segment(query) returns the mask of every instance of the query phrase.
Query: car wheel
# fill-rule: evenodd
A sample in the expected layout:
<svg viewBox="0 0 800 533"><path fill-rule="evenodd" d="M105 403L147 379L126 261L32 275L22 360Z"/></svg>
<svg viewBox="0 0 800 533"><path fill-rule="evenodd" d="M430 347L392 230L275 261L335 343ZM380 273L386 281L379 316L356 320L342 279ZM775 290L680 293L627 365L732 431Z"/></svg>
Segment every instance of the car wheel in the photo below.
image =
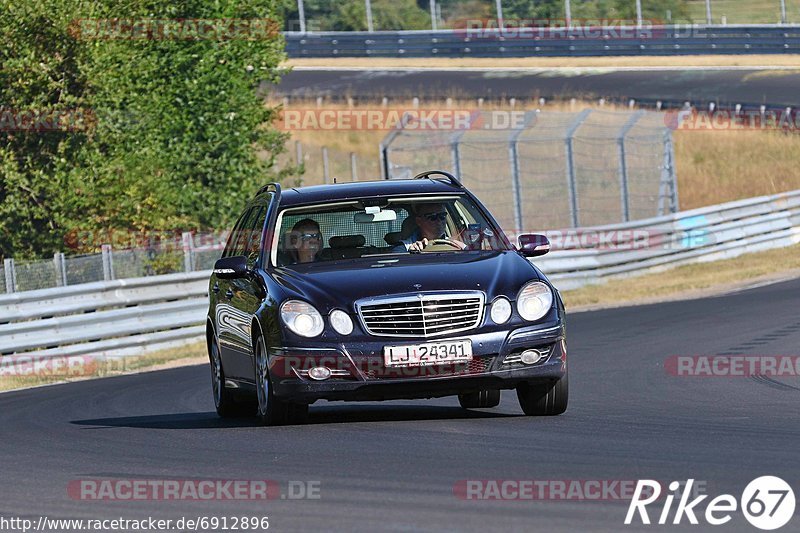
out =
<svg viewBox="0 0 800 533"><path fill-rule="evenodd" d="M299 404L283 401L274 396L272 387L270 382L267 353L263 339L260 335L256 343L254 360L255 368L255 377L258 403L257 416L263 424L271 426L305 422L308 415L308 404Z"/></svg>
<svg viewBox="0 0 800 533"><path fill-rule="evenodd" d="M496 407L500 402L500 390L489 389L491 390L480 390L476 392L458 395L459 402L462 408L468 409L475 408L489 408Z"/></svg>
<svg viewBox="0 0 800 533"><path fill-rule="evenodd" d="M566 374L554 383L540 384L523 383L517 386L517 394L521 408L526 415L531 416L549 416L560 415L566 411L568 403L568 378Z"/></svg>
<svg viewBox="0 0 800 533"><path fill-rule="evenodd" d="M238 416L242 414L240 405L236 403L231 392L225 388L225 376L221 361L218 345L216 341L212 339L209 350L209 354L212 383L212 391L216 410L219 416L227 418Z"/></svg>

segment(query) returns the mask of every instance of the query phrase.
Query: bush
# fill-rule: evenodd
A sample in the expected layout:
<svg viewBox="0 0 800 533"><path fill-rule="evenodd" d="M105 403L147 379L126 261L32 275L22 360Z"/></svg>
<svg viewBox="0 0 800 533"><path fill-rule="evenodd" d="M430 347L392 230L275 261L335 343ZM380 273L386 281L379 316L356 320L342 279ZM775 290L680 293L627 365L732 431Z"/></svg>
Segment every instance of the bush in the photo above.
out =
<svg viewBox="0 0 800 533"><path fill-rule="evenodd" d="M0 131L0 256L47 256L64 248L64 235L76 231L127 230L140 232L224 228L237 216L243 202L262 184L279 179L291 170L273 171L275 157L282 151L286 136L269 126L277 111L264 105L258 82L279 80L284 42L277 30L257 38L99 39L84 30L96 27L80 20L136 19L261 19L278 17L277 0L187 1L176 3L165 0L100 1L44 0L34 3L0 0L0 100L7 115L22 110L45 110L53 113L83 111L89 123L56 131Z"/></svg>

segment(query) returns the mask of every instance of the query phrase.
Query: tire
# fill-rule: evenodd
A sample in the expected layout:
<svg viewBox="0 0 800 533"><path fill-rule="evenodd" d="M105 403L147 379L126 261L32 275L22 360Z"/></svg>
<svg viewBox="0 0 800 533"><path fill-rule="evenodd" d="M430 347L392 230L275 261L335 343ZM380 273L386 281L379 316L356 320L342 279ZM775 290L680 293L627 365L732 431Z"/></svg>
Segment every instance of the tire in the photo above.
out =
<svg viewBox="0 0 800 533"><path fill-rule="evenodd" d="M568 377L566 374L554 383L536 384L524 383L517 386L517 394L520 405L524 413L529 416L553 416L562 414L566 411L568 403Z"/></svg>
<svg viewBox="0 0 800 533"><path fill-rule="evenodd" d="M274 396L269 375L267 353L263 338L259 333L254 352L255 378L257 394L257 417L263 425L270 426L303 423L308 419L308 404L300 404L283 401Z"/></svg>
<svg viewBox="0 0 800 533"><path fill-rule="evenodd" d="M237 404L233 395L225 386L225 377L218 346L215 338L210 343L209 350L209 354L212 384L212 393L214 398L215 408L218 415L224 418L230 418L243 415L241 405Z"/></svg>
<svg viewBox="0 0 800 533"><path fill-rule="evenodd" d="M489 390L484 389L473 393L462 394L458 395L459 402L462 408L468 409L481 408L493 408L500 404L500 390L489 389Z"/></svg>

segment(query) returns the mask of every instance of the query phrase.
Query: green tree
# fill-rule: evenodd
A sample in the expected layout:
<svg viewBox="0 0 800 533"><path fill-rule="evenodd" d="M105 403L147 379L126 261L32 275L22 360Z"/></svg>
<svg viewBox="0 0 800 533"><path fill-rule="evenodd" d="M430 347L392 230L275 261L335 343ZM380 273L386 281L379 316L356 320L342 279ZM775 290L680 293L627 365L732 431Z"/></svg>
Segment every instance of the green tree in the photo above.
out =
<svg viewBox="0 0 800 533"><path fill-rule="evenodd" d="M145 19L277 19L277 0L182 1L179 6L164 0L134 0L121 6L113 1L45 0L35 5L0 0L0 57L4 67L0 76L0 101L6 110L48 109L61 110L89 109L94 120L90 127L76 131L0 131L0 256L46 255L63 248L63 235L76 231L99 233L108 230L158 231L223 228L229 225L244 201L259 186L293 170L272 171L276 155L283 149L285 136L269 126L277 110L265 106L258 89L260 80L278 81L284 41L278 32L223 34L221 39L187 31L171 38L99 39L76 31L76 20L102 21L116 18Z"/></svg>

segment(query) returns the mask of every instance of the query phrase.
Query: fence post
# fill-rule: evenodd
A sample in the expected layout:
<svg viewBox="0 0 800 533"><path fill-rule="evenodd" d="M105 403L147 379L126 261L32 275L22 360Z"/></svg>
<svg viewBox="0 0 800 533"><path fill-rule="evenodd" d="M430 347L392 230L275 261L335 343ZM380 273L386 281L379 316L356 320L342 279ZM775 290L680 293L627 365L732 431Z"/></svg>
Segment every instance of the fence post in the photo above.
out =
<svg viewBox="0 0 800 533"><path fill-rule="evenodd" d="M584 109L568 127L565 136L566 158L566 173L567 177L570 207L570 212L572 227L579 227L578 198L575 169L573 146L573 137L575 132L578 128L585 120L591 112L591 109Z"/></svg>
<svg viewBox="0 0 800 533"><path fill-rule="evenodd" d="M330 182L329 167L328 150L326 146L322 146L323 170L323 175L324 183L327 184Z"/></svg>
<svg viewBox="0 0 800 533"><path fill-rule="evenodd" d="M109 281L114 279L113 260L112 250L111 245L103 244L101 247L101 253L103 268L104 280Z"/></svg>
<svg viewBox="0 0 800 533"><path fill-rule="evenodd" d="M14 260L13 258L5 258L4 261L4 271L5 277L6 293L11 293L16 292L16 274Z"/></svg>
<svg viewBox="0 0 800 533"><path fill-rule="evenodd" d="M296 164L298 167L302 165L304 161L303 160L302 146L300 141L296 139L295 144L295 150Z"/></svg>
<svg viewBox="0 0 800 533"><path fill-rule="evenodd" d="M466 130L462 130L454 134L451 139L451 161L452 171L455 176L461 181L461 176L460 153L459 145L461 137L463 136Z"/></svg>
<svg viewBox="0 0 800 533"><path fill-rule="evenodd" d="M351 175L351 181L358 181L357 162L357 157L354 151L350 153Z"/></svg>
<svg viewBox="0 0 800 533"><path fill-rule="evenodd" d="M437 31L437 26L436 5L435 0L430 0L430 5L431 27L432 31Z"/></svg>
<svg viewBox="0 0 800 533"><path fill-rule="evenodd" d="M679 206L678 187L675 163L674 145L672 141L672 131L667 131L667 140L670 163L669 168L671 188L671 203L670 210L673 214L679 211Z"/></svg>
<svg viewBox="0 0 800 533"><path fill-rule="evenodd" d="M664 133L663 140L663 160L660 185L659 188L658 209L657 214L659 216L664 215L667 211L667 202L669 205L668 210L672 213L677 212L678 208L678 199L677 180L674 167L674 149L672 145L671 132L669 130Z"/></svg>
<svg viewBox="0 0 800 533"><path fill-rule="evenodd" d="M628 185L627 158L626 159L625 140L626 136L630 130L641 117L644 114L642 110L632 114L621 129L617 137L619 157L619 169L620 187L621 203L622 221L627 223L630 219L630 203Z"/></svg>
<svg viewBox="0 0 800 533"><path fill-rule="evenodd" d="M536 115L536 111L527 111L525 115L523 123L519 128L512 131L509 141L509 161L511 169L512 181L512 195L514 207L514 219L515 229L518 235L523 232L523 220L521 190L518 145L518 138L521 134L526 129L530 122Z"/></svg>
<svg viewBox="0 0 800 533"><path fill-rule="evenodd" d="M188 273L194 271L194 246L193 237L191 232L182 232L182 244L184 255L184 271Z"/></svg>
<svg viewBox="0 0 800 533"><path fill-rule="evenodd" d="M66 272L65 263L65 258L63 253L57 252L54 255L53 259L55 275L56 282L56 286L66 286L67 284Z"/></svg>
<svg viewBox="0 0 800 533"><path fill-rule="evenodd" d="M366 15L366 19L369 33L374 31L373 20L371 5L371 0L365 0Z"/></svg>
<svg viewBox="0 0 800 533"><path fill-rule="evenodd" d="M381 178L384 179L391 179L391 175L390 146L394 140L402 131L405 125L405 121L406 115L404 114L394 128L384 138L379 145Z"/></svg>

